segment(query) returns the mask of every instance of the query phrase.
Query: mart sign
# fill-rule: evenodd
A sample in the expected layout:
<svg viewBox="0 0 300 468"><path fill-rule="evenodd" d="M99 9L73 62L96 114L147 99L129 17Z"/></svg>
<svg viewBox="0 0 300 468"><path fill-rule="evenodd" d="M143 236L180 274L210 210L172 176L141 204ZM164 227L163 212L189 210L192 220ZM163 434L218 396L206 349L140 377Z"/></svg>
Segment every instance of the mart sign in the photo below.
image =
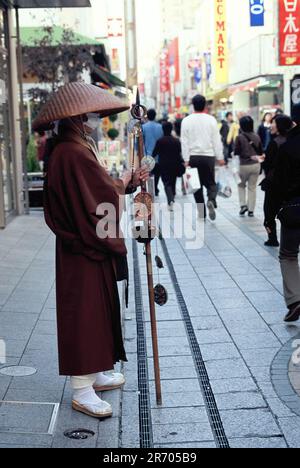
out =
<svg viewBox="0 0 300 468"><path fill-rule="evenodd" d="M293 66L300 65L300 0L279 0L279 64L282 66Z"/></svg>

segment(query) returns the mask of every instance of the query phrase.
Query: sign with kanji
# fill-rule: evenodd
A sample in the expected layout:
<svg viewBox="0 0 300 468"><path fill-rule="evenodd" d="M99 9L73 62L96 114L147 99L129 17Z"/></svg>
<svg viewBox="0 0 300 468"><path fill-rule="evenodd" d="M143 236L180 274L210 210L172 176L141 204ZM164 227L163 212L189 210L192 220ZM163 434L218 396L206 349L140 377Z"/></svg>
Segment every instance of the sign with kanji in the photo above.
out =
<svg viewBox="0 0 300 468"><path fill-rule="evenodd" d="M123 19L121 18L108 18L108 24L107 22L108 28L108 37L123 37Z"/></svg>
<svg viewBox="0 0 300 468"><path fill-rule="evenodd" d="M279 64L282 66L293 66L300 65L300 0L279 0Z"/></svg>

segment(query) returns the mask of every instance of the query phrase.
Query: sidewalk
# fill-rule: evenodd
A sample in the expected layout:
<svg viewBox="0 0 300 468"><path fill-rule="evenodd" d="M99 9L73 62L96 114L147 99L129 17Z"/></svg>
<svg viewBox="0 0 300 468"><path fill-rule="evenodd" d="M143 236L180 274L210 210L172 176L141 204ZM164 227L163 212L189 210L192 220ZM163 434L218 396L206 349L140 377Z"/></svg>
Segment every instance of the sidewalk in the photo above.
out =
<svg viewBox="0 0 300 468"><path fill-rule="evenodd" d="M73 412L70 407L70 391L66 379L58 377L56 347L54 271L54 238L45 225L41 214L17 218L0 235L0 338L6 341L8 359L6 365L0 365L0 397L5 403L0 406L0 447L14 446L47 447L139 447L141 434L148 435L156 447L217 447L218 441L212 427L209 408L201 390L195 354L186 325L187 317L183 315L183 305L178 303L178 290L182 293L191 323L199 345L227 439L231 447L300 447L300 368L291 363L293 339L300 339L300 325L286 326L282 321L285 310L277 251L269 250L262 245L266 235L262 224L262 199L259 203L258 218L241 220L238 216L238 204L235 195L231 200L221 201L217 222L206 224L205 246L199 251L184 251L184 240L166 239L166 246L173 263L177 282L171 276L161 242L153 243L153 249L164 259L165 268L160 275L160 280L169 290L169 303L163 308L158 308L157 312L163 395L163 408L156 407L144 256L140 248L138 258L133 267L132 245L129 241L129 252L131 274L130 307L125 313L124 322L126 346L129 362L123 366L127 382L123 392L113 392L104 396L114 406L114 418L103 423ZM148 353L149 393L148 423L145 430L140 432L139 394L141 379L137 362L137 337L134 273L140 266ZM37 373L26 377L9 377L1 374L4 367L17 365L36 368ZM80 441L67 439L63 432L80 428L93 431L94 436Z"/></svg>

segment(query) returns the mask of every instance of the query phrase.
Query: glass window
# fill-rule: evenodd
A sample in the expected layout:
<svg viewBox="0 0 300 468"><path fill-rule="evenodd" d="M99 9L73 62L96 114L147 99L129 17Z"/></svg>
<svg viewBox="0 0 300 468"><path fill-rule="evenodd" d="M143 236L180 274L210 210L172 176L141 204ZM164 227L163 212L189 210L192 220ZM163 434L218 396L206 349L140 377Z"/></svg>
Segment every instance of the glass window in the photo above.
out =
<svg viewBox="0 0 300 468"><path fill-rule="evenodd" d="M13 211L14 207L13 173L12 154L10 129L9 108L9 94L7 86L9 82L8 63L8 56L6 46L4 15L2 10L0 10L0 180L0 210L4 211L5 215Z"/></svg>

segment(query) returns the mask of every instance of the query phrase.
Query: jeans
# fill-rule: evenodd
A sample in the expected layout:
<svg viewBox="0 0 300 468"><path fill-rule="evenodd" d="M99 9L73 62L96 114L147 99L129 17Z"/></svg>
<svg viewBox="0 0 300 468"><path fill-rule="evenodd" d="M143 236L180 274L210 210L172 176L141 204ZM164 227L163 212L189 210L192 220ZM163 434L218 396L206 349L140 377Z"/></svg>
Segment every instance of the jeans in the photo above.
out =
<svg viewBox="0 0 300 468"><path fill-rule="evenodd" d="M297 303L300 302L300 277L299 260L300 234L300 229L290 229L282 225L281 236L280 259L281 269L283 278L284 292L286 303L288 307Z"/></svg>
<svg viewBox="0 0 300 468"><path fill-rule="evenodd" d="M264 213L265 219L264 225L268 232L269 238L273 240L277 239L277 229L276 218L280 209L281 205L280 201L276 195L273 190L268 189L265 193L264 209Z"/></svg>

